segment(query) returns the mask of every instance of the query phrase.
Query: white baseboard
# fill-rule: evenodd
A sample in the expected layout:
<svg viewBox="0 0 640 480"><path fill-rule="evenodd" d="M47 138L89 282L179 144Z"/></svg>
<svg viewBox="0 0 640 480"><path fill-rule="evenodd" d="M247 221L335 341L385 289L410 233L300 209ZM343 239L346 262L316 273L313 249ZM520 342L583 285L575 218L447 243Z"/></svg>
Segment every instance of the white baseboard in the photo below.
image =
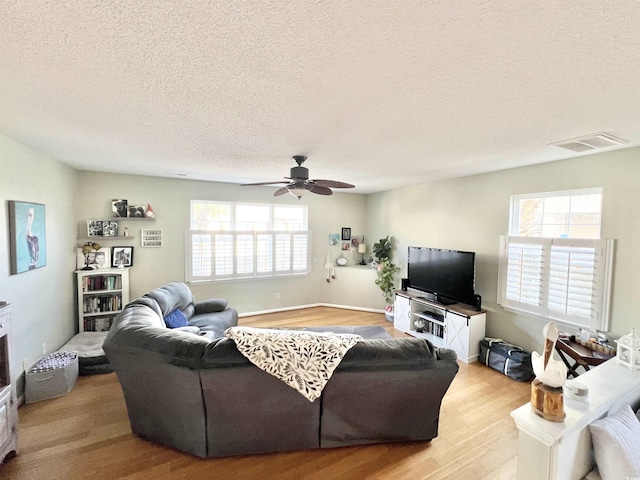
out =
<svg viewBox="0 0 640 480"><path fill-rule="evenodd" d="M382 313L386 312L382 309L374 309L370 308L349 306L345 305L341 305L322 303L315 304L311 304L288 307L259 311L241 313L237 316L242 317L260 315L288 311L304 309L318 307L326 307L369 312L376 313Z"/></svg>

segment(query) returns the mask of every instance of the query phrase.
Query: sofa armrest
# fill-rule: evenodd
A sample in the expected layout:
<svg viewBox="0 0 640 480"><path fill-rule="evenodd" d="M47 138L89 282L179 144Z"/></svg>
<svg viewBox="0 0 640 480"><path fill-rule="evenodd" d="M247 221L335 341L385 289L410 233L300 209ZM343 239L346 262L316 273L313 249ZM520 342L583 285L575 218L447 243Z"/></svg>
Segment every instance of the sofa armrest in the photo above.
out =
<svg viewBox="0 0 640 480"><path fill-rule="evenodd" d="M217 298L213 298L207 300L195 303L195 314L202 314L222 311L226 309L228 304L227 299Z"/></svg>
<svg viewBox="0 0 640 480"><path fill-rule="evenodd" d="M457 355L455 351L451 349L445 348L436 348L436 355L439 360L453 360L453 361L457 360Z"/></svg>

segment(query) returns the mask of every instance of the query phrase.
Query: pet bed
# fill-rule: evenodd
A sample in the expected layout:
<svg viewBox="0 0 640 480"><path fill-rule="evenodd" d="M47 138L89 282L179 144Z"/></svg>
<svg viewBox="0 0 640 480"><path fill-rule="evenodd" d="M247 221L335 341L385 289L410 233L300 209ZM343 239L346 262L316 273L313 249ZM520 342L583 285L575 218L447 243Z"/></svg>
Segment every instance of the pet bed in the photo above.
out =
<svg viewBox="0 0 640 480"><path fill-rule="evenodd" d="M109 373L114 371L108 360L102 347L105 338L108 332L81 332L73 337L71 340L61 347L59 351L75 351L78 355L79 374L82 375Z"/></svg>

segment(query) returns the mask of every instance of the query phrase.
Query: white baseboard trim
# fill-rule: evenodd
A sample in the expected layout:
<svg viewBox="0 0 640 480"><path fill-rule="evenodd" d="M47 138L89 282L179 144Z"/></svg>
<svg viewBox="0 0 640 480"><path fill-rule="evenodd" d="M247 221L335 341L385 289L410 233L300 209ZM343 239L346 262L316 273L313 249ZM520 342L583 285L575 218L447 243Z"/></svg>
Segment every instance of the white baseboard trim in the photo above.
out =
<svg viewBox="0 0 640 480"><path fill-rule="evenodd" d="M374 309L370 308L341 305L322 303L318 303L316 304L311 304L288 307L285 307L274 309L250 312L239 313L239 318L250 316L260 315L288 311L319 307L326 307L369 312L376 313L384 313L385 309Z"/></svg>

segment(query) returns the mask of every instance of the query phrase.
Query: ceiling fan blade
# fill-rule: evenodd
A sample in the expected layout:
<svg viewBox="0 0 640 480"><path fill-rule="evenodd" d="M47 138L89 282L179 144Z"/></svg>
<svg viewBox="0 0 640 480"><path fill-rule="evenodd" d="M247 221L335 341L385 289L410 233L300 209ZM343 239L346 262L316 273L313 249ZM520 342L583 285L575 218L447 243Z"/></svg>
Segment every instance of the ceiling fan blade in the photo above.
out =
<svg viewBox="0 0 640 480"><path fill-rule="evenodd" d="M286 186L279 189L274 192L274 196L280 196L284 194L288 193L288 187Z"/></svg>
<svg viewBox="0 0 640 480"><path fill-rule="evenodd" d="M264 182L252 183L245 184L241 184L241 186L251 186L268 185L285 183L289 183L289 181L288 181L283 180L283 181Z"/></svg>
<svg viewBox="0 0 640 480"><path fill-rule="evenodd" d="M321 195L332 195L333 191L329 188L322 186L309 183L305 188L313 193Z"/></svg>
<svg viewBox="0 0 640 480"><path fill-rule="evenodd" d="M330 180L315 179L309 181L312 182L316 185L323 187L334 188L354 188L355 186L351 184L343 182Z"/></svg>

